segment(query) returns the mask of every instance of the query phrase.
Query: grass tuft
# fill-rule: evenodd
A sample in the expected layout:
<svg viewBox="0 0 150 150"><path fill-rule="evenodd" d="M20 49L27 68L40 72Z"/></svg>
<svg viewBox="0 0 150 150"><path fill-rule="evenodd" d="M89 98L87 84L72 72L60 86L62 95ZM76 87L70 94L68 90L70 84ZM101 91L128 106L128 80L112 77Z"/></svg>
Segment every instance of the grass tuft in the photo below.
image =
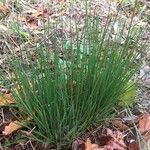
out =
<svg viewBox="0 0 150 150"><path fill-rule="evenodd" d="M125 22L119 26L113 41L111 37L113 31L110 27L111 19L108 17L105 28L100 27L98 18L89 18L87 14L84 23L84 27L81 33L76 22L75 26L75 36L71 36L67 41L63 36L59 37L59 33L57 31L57 26L51 30L52 35L51 38L53 42L53 49L50 50L46 44L41 44L37 47L34 61L33 62L31 53L26 50L26 59L24 59L24 63L16 58L13 64L13 70L15 78L15 83L19 84L21 88L18 86L13 92L17 105L24 113L32 118L32 124L37 127L33 132L36 138L57 146L61 146L68 143L70 144L73 139L85 132L86 129L96 123L98 123L112 115L114 105L119 103L119 99L122 94L126 92L127 88L125 88L137 70L137 67L133 66L136 55L135 51L136 51L140 37L141 32L135 33L131 25L124 42L124 46L120 45L123 33L125 32ZM60 48L62 52L62 56L60 58ZM70 31L74 30L70 27ZM72 22L70 22L71 26L72 26Z"/></svg>

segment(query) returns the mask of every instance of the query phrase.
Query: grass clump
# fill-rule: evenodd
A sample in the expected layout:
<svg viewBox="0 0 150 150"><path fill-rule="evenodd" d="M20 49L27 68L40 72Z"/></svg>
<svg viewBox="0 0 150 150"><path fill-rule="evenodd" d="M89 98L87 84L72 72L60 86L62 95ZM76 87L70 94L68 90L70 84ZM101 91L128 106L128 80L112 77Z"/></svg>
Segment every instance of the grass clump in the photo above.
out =
<svg viewBox="0 0 150 150"><path fill-rule="evenodd" d="M94 124L99 122L108 117L113 113L113 106L119 102L120 95L121 95L127 90L126 85L135 73L137 68L132 66L136 57L135 51L138 45L139 37L130 27L129 32L124 42L124 47L120 44L125 27L125 23L118 28L118 32L115 37L113 42L111 38L112 31L110 28L110 19L108 18L105 28L100 28L98 18L90 18L86 17L82 34L79 31L77 23L76 26L76 36L69 39L71 40L66 40L62 37L58 37L57 32L52 32L53 45L53 52L51 52L46 44L41 44L37 47L36 54L36 59L32 62L32 57L29 52L26 52L26 58L23 63L28 64L26 69L20 60L16 59L13 64L13 69L15 77L15 81L21 86L21 90L18 86L13 92L17 105L24 113L32 118L32 122L36 129L34 133L37 139L42 139L43 142L47 142L51 144L59 146L67 143L71 143L72 139L83 133L86 129ZM60 59L59 49L63 50L62 56ZM134 37L134 44L131 37Z"/></svg>

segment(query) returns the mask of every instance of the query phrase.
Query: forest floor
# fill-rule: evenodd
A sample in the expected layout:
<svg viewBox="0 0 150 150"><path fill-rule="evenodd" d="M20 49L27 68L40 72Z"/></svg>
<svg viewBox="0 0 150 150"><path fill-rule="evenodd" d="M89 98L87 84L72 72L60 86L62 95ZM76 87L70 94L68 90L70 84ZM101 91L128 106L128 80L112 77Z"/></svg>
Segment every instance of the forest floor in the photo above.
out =
<svg viewBox="0 0 150 150"><path fill-rule="evenodd" d="M54 0L49 1L35 0L29 1L31 0L10 1L0 2L0 70L7 73L6 79L10 77L10 71L8 60L11 60L14 54L21 58L24 54L19 51L28 48L34 51L37 43L41 43L43 40L48 41L51 35L45 35L43 26L47 23L49 16L49 21L53 23L58 23L58 30L62 30L59 24L60 18L63 19L65 27L64 31L67 37L68 35L70 27L69 21L70 17L74 21L78 21L79 27L83 28L83 19L85 15L85 8L84 1ZM135 102L133 106L129 108L116 109L115 117L98 128L89 130L81 139L81 137L73 142L72 149L77 150L120 150L150 150L150 47L147 47L144 52L140 52L137 61L140 61L141 67L136 77L137 83L137 88ZM13 85L11 83L4 82L0 77L0 93L6 96L7 100L6 104L1 96L0 99L0 149L3 150L52 150L53 148L48 145L39 143L29 138L32 132L25 129L18 125L14 124L16 120L15 112L11 106L14 102L13 98L11 95L10 90ZM133 13L134 1L126 0L126 2L122 3L118 0L93 0L91 3L91 15L99 17L101 26L105 26L108 12L114 17L117 15L119 8L120 10L119 14L120 18L125 18L130 22ZM134 26L140 26L145 29L142 42L146 41L150 44L150 0L138 0L133 21ZM119 24L112 24L115 33L115 31L118 25ZM18 30L22 37L18 36Z"/></svg>

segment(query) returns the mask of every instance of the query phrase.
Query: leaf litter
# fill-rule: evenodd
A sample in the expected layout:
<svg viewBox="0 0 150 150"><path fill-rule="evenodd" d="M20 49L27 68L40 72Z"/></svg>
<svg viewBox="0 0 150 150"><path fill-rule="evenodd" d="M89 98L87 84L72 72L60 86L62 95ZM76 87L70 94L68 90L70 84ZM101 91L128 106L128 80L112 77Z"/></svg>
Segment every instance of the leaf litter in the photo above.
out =
<svg viewBox="0 0 150 150"><path fill-rule="evenodd" d="M18 121L17 120L15 121L10 122L9 124L5 126L3 133L2 131L3 135L9 135L18 130L24 127L23 122L25 123L26 122L30 121L31 119L29 116L26 120Z"/></svg>
<svg viewBox="0 0 150 150"><path fill-rule="evenodd" d="M150 114L147 113L143 115L139 120L139 130L143 136L145 140L149 143L150 143Z"/></svg>
<svg viewBox="0 0 150 150"><path fill-rule="evenodd" d="M98 144L92 144L90 139L88 138L85 143L86 150L116 150L114 149L121 150L126 150L126 146L123 139L124 139L124 138L123 134L119 131L117 130L113 132L111 129L107 128L106 131L107 131L107 135L108 137L111 136L107 142L107 144L103 146L99 146Z"/></svg>
<svg viewBox="0 0 150 150"><path fill-rule="evenodd" d="M12 104L16 103L15 102L15 101L11 93L7 94L1 94L0 97L0 106L4 106Z"/></svg>
<svg viewBox="0 0 150 150"><path fill-rule="evenodd" d="M9 9L8 5L4 4L5 3L0 2L0 12L2 12L5 16L9 13Z"/></svg>

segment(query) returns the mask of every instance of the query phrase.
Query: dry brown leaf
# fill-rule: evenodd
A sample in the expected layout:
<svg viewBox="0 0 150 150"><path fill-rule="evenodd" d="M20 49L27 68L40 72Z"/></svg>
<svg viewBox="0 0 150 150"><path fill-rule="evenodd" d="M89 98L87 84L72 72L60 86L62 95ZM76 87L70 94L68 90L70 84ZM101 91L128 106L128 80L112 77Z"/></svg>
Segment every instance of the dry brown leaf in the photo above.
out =
<svg viewBox="0 0 150 150"><path fill-rule="evenodd" d="M47 18L48 16L48 9L43 7L39 7L35 13L33 13L33 16L36 17L43 16L41 17Z"/></svg>
<svg viewBox="0 0 150 150"><path fill-rule="evenodd" d="M113 139L112 136L108 135L105 135L98 137L97 141L99 145L103 147L104 146L108 144L110 140L111 141Z"/></svg>
<svg viewBox="0 0 150 150"><path fill-rule="evenodd" d="M86 149L84 150L115 150L113 149L122 150L126 150L122 148L121 148L115 143L111 142L113 141L109 142L108 140L108 144L110 145L106 145L102 147L99 147L98 144L92 144L90 139L87 139L86 144L85 142Z"/></svg>
<svg viewBox="0 0 150 150"><path fill-rule="evenodd" d="M38 11L34 8L35 9L31 9L24 11L24 14L32 16L31 15L33 14L37 12Z"/></svg>
<svg viewBox="0 0 150 150"><path fill-rule="evenodd" d="M99 148L97 144L92 144L92 150L103 150Z"/></svg>
<svg viewBox="0 0 150 150"><path fill-rule="evenodd" d="M97 144L92 144L90 139L88 138L85 143L85 145L86 149L84 150L104 150L100 148L99 148Z"/></svg>
<svg viewBox="0 0 150 150"><path fill-rule="evenodd" d="M19 15L18 17L18 21L25 22L26 20L26 19L23 15Z"/></svg>
<svg viewBox="0 0 150 150"><path fill-rule="evenodd" d="M115 120L111 123L116 127L117 127L117 129L122 131L127 130L130 128L126 125L120 120Z"/></svg>
<svg viewBox="0 0 150 150"><path fill-rule="evenodd" d="M85 147L86 145L86 150L92 150L92 144L90 139L89 138L86 140Z"/></svg>
<svg viewBox="0 0 150 150"><path fill-rule="evenodd" d="M129 143L128 148L130 150L140 150L139 147L138 143L135 141L131 141L133 142Z"/></svg>
<svg viewBox="0 0 150 150"><path fill-rule="evenodd" d="M50 11L47 10L49 9L42 7L44 6L40 6L34 9L28 10L25 12L24 13L31 17L35 17L36 18L41 16L45 18L48 17L48 14L52 14L52 12Z"/></svg>
<svg viewBox="0 0 150 150"><path fill-rule="evenodd" d="M34 17L38 17L43 15L43 12L41 11L36 10L33 14L32 12L32 16Z"/></svg>
<svg viewBox="0 0 150 150"><path fill-rule="evenodd" d="M118 130L113 132L111 129L107 128L107 134L112 136L113 140L112 140L106 145L110 146L109 145L113 148L119 150L126 150L126 146L123 139L124 138L123 134L119 131Z"/></svg>
<svg viewBox="0 0 150 150"><path fill-rule="evenodd" d="M123 138L124 138L123 134L119 131L118 130L116 131L112 131L112 130L108 128L106 129L107 131L107 135L111 136L113 138L109 138L107 142L106 143L105 141L106 145L104 145L100 148L97 144L92 144L90 139L87 139L86 143L85 144L86 149L84 150L115 150L113 149L120 150L126 150L127 147L124 142ZM98 141L96 142L100 142L102 141Z"/></svg>
<svg viewBox="0 0 150 150"><path fill-rule="evenodd" d="M14 103L15 103L15 101L11 93L7 94L4 94L0 95L0 106L4 106L7 105Z"/></svg>
<svg viewBox="0 0 150 150"><path fill-rule="evenodd" d="M6 16L9 11L9 9L7 5L0 3L0 12L1 12Z"/></svg>
<svg viewBox="0 0 150 150"><path fill-rule="evenodd" d="M4 135L8 135L14 132L14 131L18 131L17 130L22 128L22 126L21 126L19 121L15 121L11 122L8 126L5 126L5 128L3 132Z"/></svg>
<svg viewBox="0 0 150 150"><path fill-rule="evenodd" d="M150 143L150 131L144 135L144 138L146 142Z"/></svg>
<svg viewBox="0 0 150 150"><path fill-rule="evenodd" d="M30 17L27 22L28 22L30 28L33 29L37 28L38 24L38 20L34 17Z"/></svg>
<svg viewBox="0 0 150 150"><path fill-rule="evenodd" d="M17 121L12 121L9 125L5 126L4 131L2 133L5 135L9 135L14 132L17 131L17 130L22 128L23 126L21 124L21 122L20 122L16 120ZM31 119L31 117L29 117L25 120L28 121L32 120Z"/></svg>
<svg viewBox="0 0 150 150"><path fill-rule="evenodd" d="M146 132L150 131L150 114L147 113L142 116L142 117L139 121L139 129L142 134L144 134Z"/></svg>

